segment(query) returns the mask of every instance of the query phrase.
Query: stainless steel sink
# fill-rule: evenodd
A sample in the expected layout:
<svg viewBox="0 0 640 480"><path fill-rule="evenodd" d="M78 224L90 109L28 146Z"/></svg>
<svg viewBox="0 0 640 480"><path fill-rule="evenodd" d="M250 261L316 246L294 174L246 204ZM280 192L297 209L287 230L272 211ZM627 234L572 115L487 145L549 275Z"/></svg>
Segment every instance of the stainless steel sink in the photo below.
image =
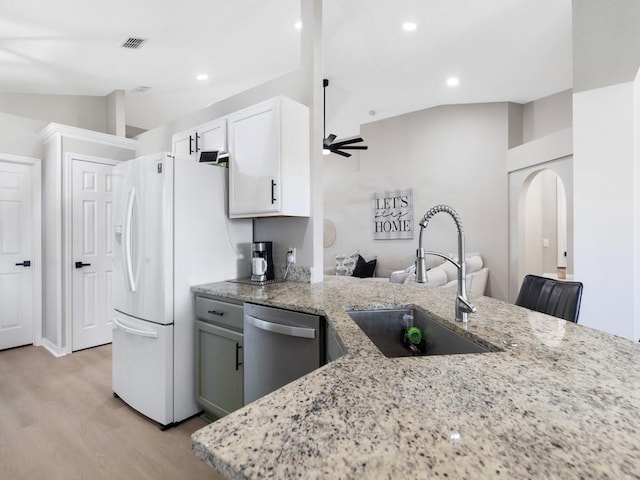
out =
<svg viewBox="0 0 640 480"><path fill-rule="evenodd" d="M500 349L489 344L481 344L471 339L471 334L454 332L451 328L415 309L386 309L384 310L352 310L347 312L355 322L380 350L386 357L463 354L474 353L485 353L493 351L500 351ZM406 340L406 321L402 319L406 314L413 317L412 325L420 328L422 332L422 341L416 345Z"/></svg>

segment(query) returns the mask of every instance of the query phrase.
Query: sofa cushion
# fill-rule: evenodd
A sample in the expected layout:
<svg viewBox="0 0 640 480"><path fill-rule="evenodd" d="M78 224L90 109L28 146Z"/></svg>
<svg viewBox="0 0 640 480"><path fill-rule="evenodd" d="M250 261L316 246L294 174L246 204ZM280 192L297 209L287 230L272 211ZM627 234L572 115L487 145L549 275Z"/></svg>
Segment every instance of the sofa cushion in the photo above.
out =
<svg viewBox="0 0 640 480"><path fill-rule="evenodd" d="M466 279L467 294L471 297L479 295L484 295L485 293L489 270L485 267L472 273L467 274ZM453 290L457 289L457 280L447 282L442 288L448 288Z"/></svg>
<svg viewBox="0 0 640 480"><path fill-rule="evenodd" d="M438 270L438 269L442 270L445 274L448 282L457 279L458 271L457 267L450 262L446 260L443 264L437 267L433 270Z"/></svg>
<svg viewBox="0 0 640 480"><path fill-rule="evenodd" d="M404 283L407 278L410 274L415 272L415 264L409 266L403 270L399 270L392 272L388 280L392 283Z"/></svg>
<svg viewBox="0 0 640 480"><path fill-rule="evenodd" d="M478 255L474 255L476 256L467 257L466 262L466 269L467 273L471 273L479 270L483 267L483 263L482 258Z"/></svg>
<svg viewBox="0 0 640 480"><path fill-rule="evenodd" d="M427 271L427 281L426 286L435 287L444 286L447 282L447 276L444 270L440 267L436 267ZM415 273L410 273L407 277L404 282L405 284L416 283L415 280L416 276Z"/></svg>

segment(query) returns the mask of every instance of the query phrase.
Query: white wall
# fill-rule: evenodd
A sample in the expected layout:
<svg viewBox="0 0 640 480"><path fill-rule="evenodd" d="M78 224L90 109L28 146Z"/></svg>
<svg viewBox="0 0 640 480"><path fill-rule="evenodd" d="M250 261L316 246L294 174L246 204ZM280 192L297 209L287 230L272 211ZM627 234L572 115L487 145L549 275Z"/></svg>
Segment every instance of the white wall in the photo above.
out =
<svg viewBox="0 0 640 480"><path fill-rule="evenodd" d="M557 187L558 176L551 170L545 169L535 175L527 191L525 213L526 220L523 224L525 231L525 245L522 257L524 261L524 271L531 274L541 275L546 272L555 273L557 268ZM542 245L544 240L548 241L547 246Z"/></svg>
<svg viewBox="0 0 640 480"><path fill-rule="evenodd" d="M634 147L634 110L639 102L634 95L634 84L630 82L578 93L574 95L574 187L575 191L574 224L575 278L585 284L579 323L629 338L634 338L634 299L639 289L634 272L634 257L640 249L635 235L634 224L640 212L635 209L635 198L639 188L634 183L635 168Z"/></svg>
<svg viewBox="0 0 640 480"><path fill-rule="evenodd" d="M507 298L507 187L505 167L508 137L508 103L437 107L363 125L361 133L369 149L349 159L334 155L325 156L324 200L325 216L336 224L337 236L334 245L325 249L324 264L328 268L335 264L335 255L358 249L366 259L377 256L379 264L398 268L405 267L413 262L418 241L418 230L413 240L373 240L371 232L371 195L378 191L412 188L414 201L414 228L427 210L437 204L448 204L460 214L465 231L467 252L481 252L490 271L487 294L502 299ZM457 233L454 224L447 215L437 215L430 222L425 233L425 248L445 252L457 251Z"/></svg>
<svg viewBox="0 0 640 480"><path fill-rule="evenodd" d="M526 192L525 205L525 220L521 223L524 230L524 242L523 249L520 256L525 271L529 273L539 275L543 273L543 251L542 247L543 227L543 183L540 177L544 172L540 172L535 176Z"/></svg>
<svg viewBox="0 0 640 480"><path fill-rule="evenodd" d="M32 157L38 158L42 158L43 148L39 133L48 123L43 121L30 119L15 115L0 112L0 152Z"/></svg>
<svg viewBox="0 0 640 480"><path fill-rule="evenodd" d="M522 132L522 141L525 143L538 139L554 132L568 128L572 126L573 118L572 100L573 100L571 89L527 103L522 106L522 115L523 119Z"/></svg>
<svg viewBox="0 0 640 480"><path fill-rule="evenodd" d="M107 132L107 97L59 95L7 93L0 93L0 112L42 121L45 125L52 122L105 133Z"/></svg>

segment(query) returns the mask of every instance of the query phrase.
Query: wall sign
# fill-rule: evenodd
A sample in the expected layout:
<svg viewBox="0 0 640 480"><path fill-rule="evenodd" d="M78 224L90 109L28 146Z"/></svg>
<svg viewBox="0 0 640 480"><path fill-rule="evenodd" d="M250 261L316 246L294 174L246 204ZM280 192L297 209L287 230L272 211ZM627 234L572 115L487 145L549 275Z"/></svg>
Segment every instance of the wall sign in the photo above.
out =
<svg viewBox="0 0 640 480"><path fill-rule="evenodd" d="M372 226L373 239L413 239L413 210L412 189L380 192L373 193L372 200L373 219Z"/></svg>

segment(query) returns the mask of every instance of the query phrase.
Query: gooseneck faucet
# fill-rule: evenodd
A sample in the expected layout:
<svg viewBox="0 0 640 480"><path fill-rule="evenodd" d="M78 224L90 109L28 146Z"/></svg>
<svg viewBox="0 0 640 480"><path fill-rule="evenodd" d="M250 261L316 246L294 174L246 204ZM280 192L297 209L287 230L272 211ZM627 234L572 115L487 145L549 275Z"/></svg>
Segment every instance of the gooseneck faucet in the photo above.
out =
<svg viewBox="0 0 640 480"><path fill-rule="evenodd" d="M447 205L437 205L428 210L419 223L420 228L419 239L419 245L417 250L416 271L416 283L427 283L426 255L433 255L438 256L448 261L457 267L458 278L457 287L457 295L455 303L455 319L466 324L468 320L467 314L476 312L476 308L467 300L466 281L466 264L464 232L460 218L456 211ZM425 251L423 247L423 233L430 219L436 214L442 212L448 213L453 219L456 225L458 233L458 262L445 255L438 252Z"/></svg>

